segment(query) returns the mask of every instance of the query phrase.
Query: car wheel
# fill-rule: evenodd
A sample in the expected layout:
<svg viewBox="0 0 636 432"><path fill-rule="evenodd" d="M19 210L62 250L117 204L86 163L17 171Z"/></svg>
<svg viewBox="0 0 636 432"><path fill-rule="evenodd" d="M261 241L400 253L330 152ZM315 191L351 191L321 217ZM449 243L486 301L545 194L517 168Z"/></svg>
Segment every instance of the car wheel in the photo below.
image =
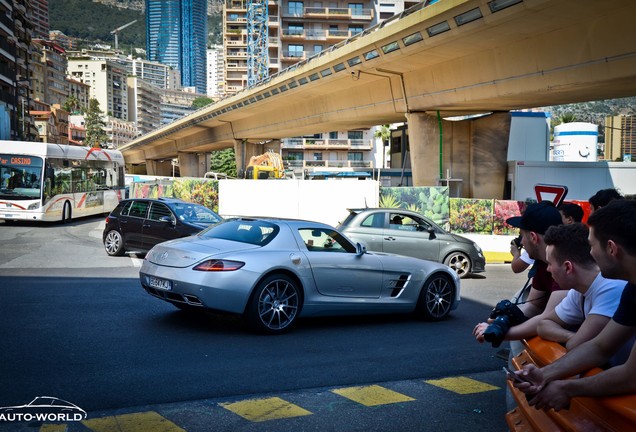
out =
<svg viewBox="0 0 636 432"><path fill-rule="evenodd" d="M107 253L111 256L120 256L124 254L123 239L120 233L115 230L109 231L104 239L104 246Z"/></svg>
<svg viewBox="0 0 636 432"><path fill-rule="evenodd" d="M245 312L244 317L247 323L254 331L266 334L281 334L291 329L296 322L302 302L300 289L297 283L287 276L279 274L275 274L267 277L258 284L251 297Z"/></svg>
<svg viewBox="0 0 636 432"><path fill-rule="evenodd" d="M471 270L471 263L469 257L465 253L461 252L453 252L444 260L444 264L450 267L454 271L455 271L460 278L465 278L470 274Z"/></svg>
<svg viewBox="0 0 636 432"><path fill-rule="evenodd" d="M419 297L416 312L421 318L431 321L438 321L444 318L450 313L454 300L454 285L448 276L441 274L437 274L430 277L424 284Z"/></svg>
<svg viewBox="0 0 636 432"><path fill-rule="evenodd" d="M62 213L62 217L61 221L63 224L67 223L71 221L72 214L71 213L71 206L70 204L67 200L64 204Z"/></svg>

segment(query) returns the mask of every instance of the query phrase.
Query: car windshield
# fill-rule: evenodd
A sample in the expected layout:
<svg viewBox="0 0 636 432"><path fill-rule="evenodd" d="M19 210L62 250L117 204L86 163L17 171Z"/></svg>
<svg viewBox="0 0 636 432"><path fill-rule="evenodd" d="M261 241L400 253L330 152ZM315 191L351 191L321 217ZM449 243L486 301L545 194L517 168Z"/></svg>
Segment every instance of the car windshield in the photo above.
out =
<svg viewBox="0 0 636 432"><path fill-rule="evenodd" d="M233 219L211 227L201 232L199 236L206 238L216 238L241 242L261 246L265 245L275 238L279 231L279 226L267 222L249 219Z"/></svg>
<svg viewBox="0 0 636 432"><path fill-rule="evenodd" d="M197 204L187 203L175 203L171 205L173 210L179 219L184 222L207 223L211 224L222 221L221 217L206 207Z"/></svg>

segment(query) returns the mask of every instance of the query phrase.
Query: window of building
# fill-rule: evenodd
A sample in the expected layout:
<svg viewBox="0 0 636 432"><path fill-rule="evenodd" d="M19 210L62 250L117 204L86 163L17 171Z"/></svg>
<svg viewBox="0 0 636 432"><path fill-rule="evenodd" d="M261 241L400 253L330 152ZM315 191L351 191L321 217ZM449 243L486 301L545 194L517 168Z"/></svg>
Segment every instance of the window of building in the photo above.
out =
<svg viewBox="0 0 636 432"><path fill-rule="evenodd" d="M363 26L361 25L349 25L349 32L350 32L352 36L361 33L363 30Z"/></svg>
<svg viewBox="0 0 636 432"><path fill-rule="evenodd" d="M336 131L331 131L333 132L329 132L329 139L338 139L338 132Z"/></svg>
<svg viewBox="0 0 636 432"><path fill-rule="evenodd" d="M352 15L362 15L363 11L363 4L361 3L350 3L349 2L348 7L350 10Z"/></svg>
<svg viewBox="0 0 636 432"><path fill-rule="evenodd" d="M322 45L314 45L313 48L314 53L320 53L323 49Z"/></svg>
<svg viewBox="0 0 636 432"><path fill-rule="evenodd" d="M294 23L290 23L288 26L288 34L291 35L303 35L304 31L304 27L303 24Z"/></svg>
<svg viewBox="0 0 636 432"><path fill-rule="evenodd" d="M322 152L317 152L313 153L313 160L316 161L322 161Z"/></svg>
<svg viewBox="0 0 636 432"><path fill-rule="evenodd" d="M348 131L348 139L352 140L355 139L359 139L359 140L363 139L363 132L361 131Z"/></svg>
<svg viewBox="0 0 636 432"><path fill-rule="evenodd" d="M288 13L294 15L298 15L302 16L303 15L304 3L302 2L294 1L290 1L288 4Z"/></svg>
<svg viewBox="0 0 636 432"><path fill-rule="evenodd" d="M362 161L363 159L363 153L361 152L348 152L347 155L347 160L350 161Z"/></svg>
<svg viewBox="0 0 636 432"><path fill-rule="evenodd" d="M299 152L291 151L287 154L289 160L295 160L300 161L304 159L304 155L303 152Z"/></svg>
<svg viewBox="0 0 636 432"><path fill-rule="evenodd" d="M294 45L290 44L289 47L289 57L303 57L304 47L303 45Z"/></svg>

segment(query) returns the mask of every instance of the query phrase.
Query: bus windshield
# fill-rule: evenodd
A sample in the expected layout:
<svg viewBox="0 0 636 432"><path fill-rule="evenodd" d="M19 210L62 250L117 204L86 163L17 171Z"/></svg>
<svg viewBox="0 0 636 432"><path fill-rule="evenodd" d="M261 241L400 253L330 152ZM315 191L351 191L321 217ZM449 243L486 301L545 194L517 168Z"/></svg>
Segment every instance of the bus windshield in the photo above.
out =
<svg viewBox="0 0 636 432"><path fill-rule="evenodd" d="M30 156L0 154L0 176L1 180L0 189L0 198L18 200L28 200L39 199L41 196L41 181L43 162L42 157Z"/></svg>

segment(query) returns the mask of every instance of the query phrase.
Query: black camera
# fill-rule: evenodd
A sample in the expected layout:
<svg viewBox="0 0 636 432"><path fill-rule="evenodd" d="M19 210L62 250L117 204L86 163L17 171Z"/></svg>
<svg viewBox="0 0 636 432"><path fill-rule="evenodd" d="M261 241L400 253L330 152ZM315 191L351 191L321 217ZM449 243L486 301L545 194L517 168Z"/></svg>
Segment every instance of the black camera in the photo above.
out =
<svg viewBox="0 0 636 432"><path fill-rule="evenodd" d="M513 239L512 241L518 249L521 249L522 247L522 242L521 244L522 237L520 234L519 236Z"/></svg>
<svg viewBox="0 0 636 432"><path fill-rule="evenodd" d="M511 326L515 326L524 322L528 319L519 308L519 307L508 300L502 300L495 306L489 317L495 321L489 325L483 334L485 340L491 343L493 347L499 347L503 341L506 334Z"/></svg>

